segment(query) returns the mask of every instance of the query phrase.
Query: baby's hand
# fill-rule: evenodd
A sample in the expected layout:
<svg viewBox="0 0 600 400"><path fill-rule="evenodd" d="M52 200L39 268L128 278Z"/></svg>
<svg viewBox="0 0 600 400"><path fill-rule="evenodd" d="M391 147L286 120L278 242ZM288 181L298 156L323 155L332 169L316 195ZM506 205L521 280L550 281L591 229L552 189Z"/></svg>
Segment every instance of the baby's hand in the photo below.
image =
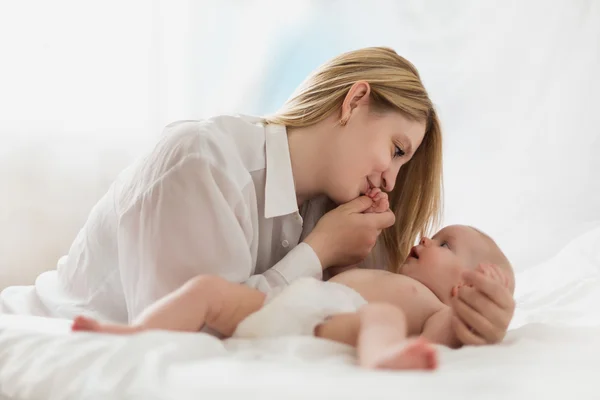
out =
<svg viewBox="0 0 600 400"><path fill-rule="evenodd" d="M373 188L369 190L364 194L373 200L373 205L369 209L364 212L366 213L381 213L389 210L389 202L387 193L383 192L378 188Z"/></svg>

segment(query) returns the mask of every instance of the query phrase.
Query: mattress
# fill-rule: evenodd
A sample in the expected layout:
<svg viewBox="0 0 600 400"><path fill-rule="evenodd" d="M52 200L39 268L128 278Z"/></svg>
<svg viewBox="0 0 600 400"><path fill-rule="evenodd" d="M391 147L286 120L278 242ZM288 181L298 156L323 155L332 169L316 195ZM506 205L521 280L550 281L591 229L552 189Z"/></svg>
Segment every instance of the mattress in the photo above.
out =
<svg viewBox="0 0 600 400"><path fill-rule="evenodd" d="M600 226L577 238L550 260L526 269L517 275L517 311L507 336L500 345L452 350L440 347L440 368L433 372L385 372L364 370L355 365L355 351L347 346L311 337L292 337L256 340L231 339L222 341L202 333L149 332L127 337L69 332L70 321L23 316L0 316L0 394L8 399L191 399L236 397L268 399L364 399L368 398L397 399L406 396L421 399L522 399L555 398L592 399L600 398L600 253Z"/></svg>

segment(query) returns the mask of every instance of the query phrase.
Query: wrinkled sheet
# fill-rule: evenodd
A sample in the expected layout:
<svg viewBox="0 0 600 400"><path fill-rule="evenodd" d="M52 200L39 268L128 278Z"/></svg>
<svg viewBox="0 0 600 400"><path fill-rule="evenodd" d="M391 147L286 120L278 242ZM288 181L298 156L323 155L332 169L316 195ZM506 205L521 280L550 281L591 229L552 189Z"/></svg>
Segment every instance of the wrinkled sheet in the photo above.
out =
<svg viewBox="0 0 600 400"><path fill-rule="evenodd" d="M311 398L316 399L395 398L409 393L423 399L474 398L565 398L591 399L600 396L599 383L600 327L561 327L539 324L528 324L510 332L502 345L479 348L466 348L455 351L441 348L441 368L435 372L376 372L359 369L354 363L354 354L352 348L327 341L308 337L294 337L264 340L230 340L222 342L208 335L153 332L127 337L26 331L18 329L4 329L0 335L0 377L1 393L11 399L85 399L89 398L192 399L239 395L266 399Z"/></svg>

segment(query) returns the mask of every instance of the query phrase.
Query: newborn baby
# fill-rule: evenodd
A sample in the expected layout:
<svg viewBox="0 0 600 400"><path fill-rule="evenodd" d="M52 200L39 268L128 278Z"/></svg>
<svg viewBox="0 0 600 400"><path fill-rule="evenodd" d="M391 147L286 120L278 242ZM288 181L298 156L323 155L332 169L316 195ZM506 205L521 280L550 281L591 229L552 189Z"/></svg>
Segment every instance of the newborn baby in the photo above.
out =
<svg viewBox="0 0 600 400"><path fill-rule="evenodd" d="M494 314L499 319L506 318L507 313L487 310L492 320L482 320L480 307L496 307L498 311L515 306L504 299L513 298L500 291L514 291L514 276L509 262L493 240L475 228L456 225L442 229L430 239L425 237L412 250L397 274L381 270L355 269L340 273L327 282L306 278L293 282L280 293L269 297L255 289L214 276L198 276L150 307L131 325L103 323L81 316L74 320L73 330L126 334L155 329L196 332L206 326L226 337L249 337L300 334L307 334L356 346L359 365L369 368L392 369L433 369L438 365L434 343L456 348L462 345L467 335L490 334L495 326L507 326L509 321L494 321ZM477 305L473 309L462 300L479 296L468 303ZM480 333L469 326L478 326Z"/></svg>

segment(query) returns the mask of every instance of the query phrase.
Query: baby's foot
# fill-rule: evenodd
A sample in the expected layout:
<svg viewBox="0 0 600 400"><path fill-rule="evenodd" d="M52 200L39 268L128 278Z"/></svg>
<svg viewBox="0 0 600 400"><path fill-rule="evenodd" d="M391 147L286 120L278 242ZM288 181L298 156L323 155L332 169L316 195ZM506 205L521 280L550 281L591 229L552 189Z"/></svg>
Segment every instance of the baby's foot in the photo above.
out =
<svg viewBox="0 0 600 400"><path fill-rule="evenodd" d="M106 323L101 323L91 318L86 317L82 316L79 316L74 319L72 326L72 331L85 331L102 333L123 334L132 334L141 331L140 327L134 326L123 325Z"/></svg>
<svg viewBox="0 0 600 400"><path fill-rule="evenodd" d="M374 200L375 196L382 191L381 190L380 188L369 188L366 193L364 194Z"/></svg>
<svg viewBox="0 0 600 400"><path fill-rule="evenodd" d="M389 350L390 351L373 360L367 367L378 369L407 370L432 370L437 368L438 363L437 350L425 338L419 337L420 338L407 340L400 345Z"/></svg>
<svg viewBox="0 0 600 400"><path fill-rule="evenodd" d="M365 194L372 199L373 203L369 209L364 212L366 213L379 213L387 211L389 208L389 202L387 193L383 192L378 188L372 188Z"/></svg>

